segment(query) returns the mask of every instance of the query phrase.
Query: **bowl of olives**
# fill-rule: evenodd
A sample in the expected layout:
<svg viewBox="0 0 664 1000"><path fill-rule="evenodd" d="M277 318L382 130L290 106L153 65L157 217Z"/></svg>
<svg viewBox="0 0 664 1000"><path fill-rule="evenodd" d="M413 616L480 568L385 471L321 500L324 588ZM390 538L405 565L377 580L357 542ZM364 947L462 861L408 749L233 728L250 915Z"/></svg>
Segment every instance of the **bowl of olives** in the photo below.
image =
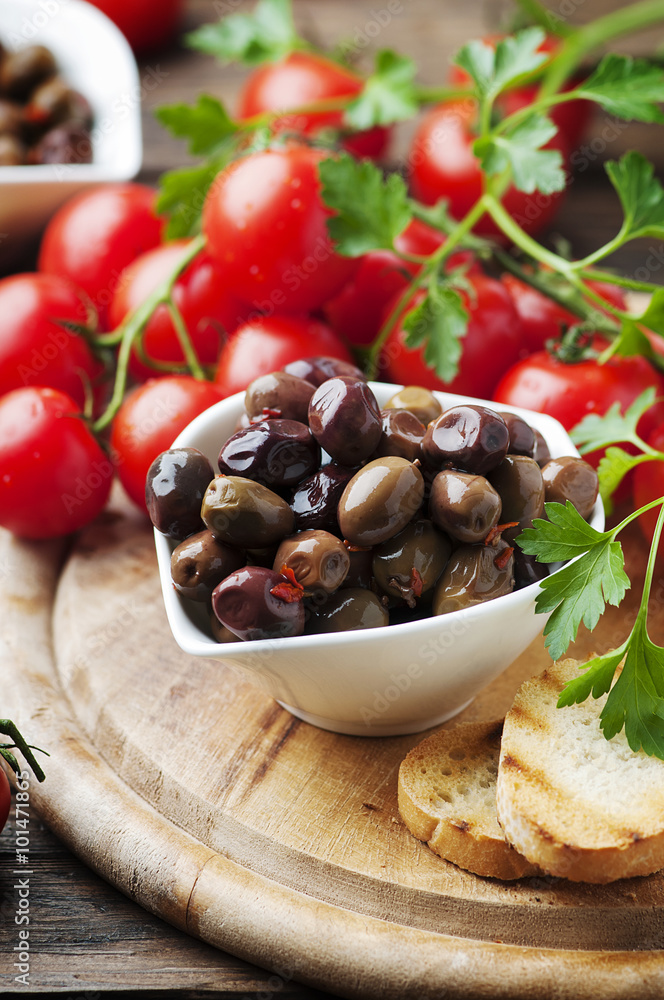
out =
<svg viewBox="0 0 664 1000"><path fill-rule="evenodd" d="M522 529L544 513L544 500L571 500L597 530L605 523L594 470L581 459L562 425L548 416L453 394L368 381L347 364L315 357L258 379L244 392L223 400L196 418L152 465L145 485L167 615L176 641L188 654L217 658L237 667L297 717L322 728L349 735L388 736L419 732L453 717L524 651L543 629L547 616L534 613L539 581L551 570L521 552L515 540Z"/></svg>

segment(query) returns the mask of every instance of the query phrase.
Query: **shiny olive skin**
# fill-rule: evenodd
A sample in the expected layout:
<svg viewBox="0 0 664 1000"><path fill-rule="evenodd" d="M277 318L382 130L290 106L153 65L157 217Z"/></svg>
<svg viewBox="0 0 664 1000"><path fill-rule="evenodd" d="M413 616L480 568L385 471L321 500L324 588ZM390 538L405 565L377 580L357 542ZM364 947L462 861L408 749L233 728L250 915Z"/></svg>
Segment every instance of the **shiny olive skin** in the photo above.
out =
<svg viewBox="0 0 664 1000"><path fill-rule="evenodd" d="M505 538L515 537L520 531L532 526L533 519L542 517L544 513L544 483L541 469L535 460L526 456L509 454L505 457L498 467L489 474L490 481L502 499L502 523L518 522L518 526L506 533Z"/></svg>
<svg viewBox="0 0 664 1000"><path fill-rule="evenodd" d="M69 87L67 83L59 77L53 77L36 88L24 110L25 119L28 126L37 129L46 129L67 122L76 122L90 128L92 121L92 112L89 104L83 95Z"/></svg>
<svg viewBox="0 0 664 1000"><path fill-rule="evenodd" d="M318 386L311 398L308 411L308 419L311 432L320 445L334 460L343 465L357 465L371 456L380 441L382 428L380 408L372 391L365 382L350 376L334 376Z"/></svg>
<svg viewBox="0 0 664 1000"><path fill-rule="evenodd" d="M391 597L405 601L411 609L421 600L427 600L450 557L451 549L450 540L427 519L419 519L408 525L399 533L374 549L372 564L374 578L382 591Z"/></svg>
<svg viewBox="0 0 664 1000"><path fill-rule="evenodd" d="M551 460L551 455L550 450L540 430L534 429L535 441L535 448L533 457L541 468Z"/></svg>
<svg viewBox="0 0 664 1000"><path fill-rule="evenodd" d="M340 359L326 356L315 356L291 362L284 366L283 371L303 379L317 387L329 379L336 376L346 376L366 382L368 378L360 369L351 363Z"/></svg>
<svg viewBox="0 0 664 1000"><path fill-rule="evenodd" d="M250 418L279 417L306 423L308 418L308 406L315 387L306 380L282 371L277 371L260 376L252 381L246 390L244 402L246 412Z"/></svg>
<svg viewBox="0 0 664 1000"><path fill-rule="evenodd" d="M335 533L339 531L337 512L338 505L346 485L355 474L357 469L330 463L323 466L311 476L299 483L295 489L291 501L291 507L294 513L297 530L320 529Z"/></svg>
<svg viewBox="0 0 664 1000"><path fill-rule="evenodd" d="M151 464L146 479L145 497L148 513L155 528L169 537L181 540L204 528L201 518L201 502L214 475L210 461L196 448L174 448L161 453Z"/></svg>
<svg viewBox="0 0 664 1000"><path fill-rule="evenodd" d="M482 603L510 593L514 588L514 557L511 549L504 540L499 539L495 545L482 545L461 546L453 552L448 564L437 584L433 600L433 615L446 614Z"/></svg>
<svg viewBox="0 0 664 1000"><path fill-rule="evenodd" d="M350 567L350 559L348 551L341 540L328 532L319 530L306 530L298 533L282 541L277 551L273 565L274 570L281 573L287 568L292 571L298 583L302 585L308 594L324 593L329 594L338 589L344 581Z"/></svg>
<svg viewBox="0 0 664 1000"><path fill-rule="evenodd" d="M347 546L350 562L350 566L346 577L340 589L360 588L365 589L371 588L373 583L373 547L357 547Z"/></svg>
<svg viewBox="0 0 664 1000"><path fill-rule="evenodd" d="M389 625L389 611L371 590L350 588L341 590L332 595L322 606L311 613L307 626L307 633L327 633L381 627Z"/></svg>
<svg viewBox="0 0 664 1000"><path fill-rule="evenodd" d="M241 476L273 487L292 486L312 474L320 465L320 448L306 425L298 421L285 419L270 419L252 423L248 428L239 430L226 441L219 454L218 465L221 474Z"/></svg>
<svg viewBox="0 0 664 1000"><path fill-rule="evenodd" d="M526 554L515 544L513 555L514 557L514 564L515 590L521 589L543 579L550 573L547 564L537 561L535 556Z"/></svg>
<svg viewBox="0 0 664 1000"><path fill-rule="evenodd" d="M384 409L402 409L409 410L425 427L433 420L440 416L442 412L441 404L430 390L417 386L405 386L393 395L384 406Z"/></svg>
<svg viewBox="0 0 664 1000"><path fill-rule="evenodd" d="M500 521L502 509L501 497L485 477L450 469L439 472L432 483L429 500L429 515L434 524L454 538L468 544L482 541L487 535Z"/></svg>
<svg viewBox="0 0 664 1000"><path fill-rule="evenodd" d="M425 427L417 417L409 410L395 409L384 409L381 414L382 420L382 434L373 457L382 457L393 455L405 458L412 462L419 458L421 453L421 444L425 431Z"/></svg>
<svg viewBox="0 0 664 1000"><path fill-rule="evenodd" d="M207 529L186 538L176 547L171 556L171 576L176 591L183 596L195 601L204 602L209 601L213 589L227 576L244 565L246 561L242 551L227 545L220 541Z"/></svg>
<svg viewBox="0 0 664 1000"><path fill-rule="evenodd" d="M209 617L210 630L215 641L219 643L240 642L240 638L224 626L218 619L211 609Z"/></svg>
<svg viewBox="0 0 664 1000"><path fill-rule="evenodd" d="M423 456L428 464L439 469L449 465L480 475L485 475L503 459L509 447L509 431L503 417L493 410L479 405L468 405L464 404L450 408L428 426L422 445Z"/></svg>
<svg viewBox="0 0 664 1000"><path fill-rule="evenodd" d="M241 639L246 641L296 636L303 634L305 622L305 612L302 600L288 601L278 596L278 588L287 583L282 575L264 567L253 566L242 568L231 574L218 584L212 594L212 609L222 624Z"/></svg>
<svg viewBox="0 0 664 1000"><path fill-rule="evenodd" d="M567 456L551 460L542 469L546 502L555 502L563 504L569 499L581 515L585 520L590 517L598 496L598 478L596 470L582 459L574 456Z"/></svg>
<svg viewBox="0 0 664 1000"><path fill-rule="evenodd" d="M54 56L46 47L39 45L32 45L10 52L6 52L0 64L0 92L13 99L25 100L34 88L56 72L56 64Z"/></svg>
<svg viewBox="0 0 664 1000"><path fill-rule="evenodd" d="M204 495L201 510L201 515L206 526L222 541L240 548L254 549L269 546L280 541L294 530L294 516L288 504L277 494L265 486L252 480L240 477L219 475L213 479Z"/></svg>
<svg viewBox="0 0 664 1000"><path fill-rule="evenodd" d="M508 453L512 454L523 455L533 458L535 453L536 445L535 431L524 419L516 414L509 412L501 411L500 414L503 418L508 428L509 436L509 440Z"/></svg>
<svg viewBox="0 0 664 1000"><path fill-rule="evenodd" d="M358 471L346 486L338 507L338 519L343 538L356 545L375 545L385 541L403 529L421 507L424 494L424 481L418 466L394 455L372 461Z"/></svg>

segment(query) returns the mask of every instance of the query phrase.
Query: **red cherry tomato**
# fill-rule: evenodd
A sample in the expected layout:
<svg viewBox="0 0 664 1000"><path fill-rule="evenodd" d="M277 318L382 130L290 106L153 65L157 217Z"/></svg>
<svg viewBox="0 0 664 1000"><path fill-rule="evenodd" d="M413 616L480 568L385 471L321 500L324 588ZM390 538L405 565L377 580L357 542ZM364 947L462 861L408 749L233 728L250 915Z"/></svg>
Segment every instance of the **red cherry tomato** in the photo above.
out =
<svg viewBox="0 0 664 1000"><path fill-rule="evenodd" d="M173 37L177 29L183 7L183 0L119 0L91 0L91 2L110 18L123 33L134 51L139 52L155 49L163 45Z"/></svg>
<svg viewBox="0 0 664 1000"><path fill-rule="evenodd" d="M4 768L0 763L0 831L4 828L9 814L11 802L10 784Z"/></svg>
<svg viewBox="0 0 664 1000"><path fill-rule="evenodd" d="M237 295L258 311L269 314L276 310L297 312L315 310L335 294L351 276L356 267L355 261L334 254L326 227L326 219L330 213L321 200L317 165L327 154L304 146L291 145L285 148L265 150L236 161L218 176L210 189L203 208L203 230L208 240L208 249L223 267L226 279Z"/></svg>
<svg viewBox="0 0 664 1000"><path fill-rule="evenodd" d="M81 408L85 399L85 378L91 383L99 377L102 367L94 357L84 337L62 324L66 322L94 329L96 316L88 296L67 279L52 275L25 273L0 280L0 394L25 385L44 385L67 392Z"/></svg>
<svg viewBox="0 0 664 1000"><path fill-rule="evenodd" d="M278 370L290 362L309 356L326 355L353 362L353 358L347 346L338 335L322 322L308 317L288 315L274 315L255 318L239 328L233 337L222 349L215 378L215 383L222 395L226 397L244 389L255 377Z"/></svg>
<svg viewBox="0 0 664 1000"><path fill-rule="evenodd" d="M214 364L218 358L225 333L231 333L246 316L249 309L230 292L222 267L207 252L203 251L188 265L173 287L173 298L181 313L199 361L203 364ZM173 270L182 257L188 241L178 240L155 248L137 258L124 272L110 308L110 318L113 328L117 327L128 313L135 310ZM147 357L163 362L183 364L185 359L167 307L162 304L154 312L143 333L143 347ZM140 380L155 376L155 370L142 362L134 350L130 363L131 375Z"/></svg>
<svg viewBox="0 0 664 1000"><path fill-rule="evenodd" d="M75 531L93 519L104 506L110 490L114 467L90 431L73 399L59 390L42 387L27 387L12 391L0 399L0 525L20 536L35 539L55 537Z"/></svg>
<svg viewBox="0 0 664 1000"><path fill-rule="evenodd" d="M632 489L635 509L641 507L652 501L664 496L664 462L657 460L642 463L632 471ZM639 525L646 540L651 541L660 511L658 507L642 514L639 519ZM659 451L664 451L664 423L659 423L646 438L648 444ZM664 541L660 540L659 551L660 559L664 554Z"/></svg>
<svg viewBox="0 0 664 1000"><path fill-rule="evenodd" d="M296 108L339 97L354 96L362 90L364 81L350 70L320 55L306 52L293 52L279 62L266 64L253 72L247 81L240 96L239 117L245 119L264 113ZM342 129L343 111L333 110L327 112L291 114L273 120L272 126L275 132L286 131L314 135L326 128ZM370 130L348 136L343 144L348 151L359 157L380 158L386 153L391 130L376 126Z"/></svg>
<svg viewBox="0 0 664 1000"><path fill-rule="evenodd" d="M434 204L443 197L447 200L450 213L457 219L463 218L480 197L483 189L483 176L479 161L473 153L472 146L476 137L473 131L477 108L472 98L438 105L426 115L416 132L408 160L412 164L411 187L414 195L425 204ZM546 228L554 216L564 192L545 195L537 191L530 195L511 186L502 199L503 206L526 232L533 234ZM474 228L476 232L487 236L504 238L498 228L488 216L483 216ZM559 149L566 160L567 144L559 133L548 144L549 148Z"/></svg>
<svg viewBox="0 0 664 1000"><path fill-rule="evenodd" d="M406 331L398 322L383 347L380 362L381 377L398 383L419 385L431 389L440 389L489 399L502 374L515 363L523 347L519 319L511 299L501 283L483 275L471 273L468 278L473 289L472 295L462 292L465 307L470 315L466 334L462 341L462 354L457 375L450 383L445 383L425 364L423 347L411 348L406 345ZM424 295L421 291L414 297L413 304L417 304Z"/></svg>
<svg viewBox="0 0 664 1000"><path fill-rule="evenodd" d="M127 183L105 185L74 197L56 212L46 228L41 244L38 267L40 271L70 278L89 295L98 311L102 329L108 329L108 309L122 272L136 257L160 243L163 225L155 210L155 191L143 185Z"/></svg>
<svg viewBox="0 0 664 1000"><path fill-rule="evenodd" d="M210 383L182 375L149 380L131 392L124 400L112 424L110 443L120 481L128 494L138 507L147 513L145 506L145 481L150 465L156 456L169 448L177 436L194 418L221 398L218 390Z"/></svg>

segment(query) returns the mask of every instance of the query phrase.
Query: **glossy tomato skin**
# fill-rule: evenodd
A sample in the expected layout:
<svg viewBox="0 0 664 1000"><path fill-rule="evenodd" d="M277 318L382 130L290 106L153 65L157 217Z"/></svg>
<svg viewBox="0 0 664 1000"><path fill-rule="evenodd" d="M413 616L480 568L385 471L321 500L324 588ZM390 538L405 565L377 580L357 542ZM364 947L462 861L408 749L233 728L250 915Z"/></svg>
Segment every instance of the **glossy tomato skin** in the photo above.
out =
<svg viewBox="0 0 664 1000"><path fill-rule="evenodd" d="M155 191L141 184L126 183L105 185L75 196L56 212L45 230L40 249L38 267L41 272L58 275L71 279L90 296L97 310L102 329L108 329L108 310L123 271L136 257L160 243L164 224L155 211Z"/></svg>
<svg viewBox="0 0 664 1000"><path fill-rule="evenodd" d="M364 81L350 70L318 54L298 51L291 53L280 61L263 65L250 75L240 95L239 118L246 119L264 113L296 108L337 97L355 96L363 89ZM342 128L343 111L326 112L291 114L275 119L271 125L276 133L286 131L314 135L326 128ZM370 130L348 136L342 145L357 157L380 158L386 153L389 142L390 129L377 127Z"/></svg>
<svg viewBox="0 0 664 1000"><path fill-rule="evenodd" d="M445 383L425 364L423 347L411 348L405 345L406 333L401 323L397 324L385 343L380 360L380 375L384 380L471 395L489 399L502 374L514 364L522 350L522 339L519 319L510 296L500 282L483 275L471 273L468 278L473 290L472 296L462 292L465 307L470 315L466 334L462 341L463 348L458 373L451 382ZM416 305L423 295L419 292L412 304Z"/></svg>
<svg viewBox="0 0 664 1000"><path fill-rule="evenodd" d="M63 321L90 328L95 326L96 316L88 296L67 279L52 275L27 273L0 279L0 395L25 385L46 385L68 393L81 408L85 400L85 377L92 383L99 377L102 367L94 357L84 337L62 325Z"/></svg>
<svg viewBox="0 0 664 1000"><path fill-rule="evenodd" d="M181 431L199 414L220 400L220 392L209 382L197 380L190 376L182 375L149 380L129 393L123 402L112 424L110 444L120 481L133 502L147 514L145 503L145 480L152 461L163 451L167 450Z"/></svg>
<svg viewBox="0 0 664 1000"><path fill-rule="evenodd" d="M351 362L354 360L344 341L324 323L306 316L276 315L257 317L238 328L234 336L223 348L215 377L215 384L220 392L225 397L245 389L250 382L259 376L278 370L292 361L311 356L325 355Z"/></svg>
<svg viewBox="0 0 664 1000"><path fill-rule="evenodd" d="M208 252L202 251L188 266L173 286L173 298L181 313L199 361L206 366L216 363L225 335L231 333L246 316L249 309L230 292L222 267ZM135 260L124 272L110 307L110 321L115 329L129 313L139 307L161 282L172 273L187 246L187 240L176 240L152 249ZM143 333L143 346L147 356L161 362L183 364L185 359L174 327L166 305L162 304L154 312ZM134 350L130 362L130 373L138 380L154 377L157 371L142 362Z"/></svg>
<svg viewBox="0 0 664 1000"><path fill-rule="evenodd" d="M203 209L203 231L207 238L209 251L222 266L227 280L237 295L257 311L270 314L276 310L294 312L315 310L340 290L356 269L356 262L333 253L325 221L330 213L321 200L317 166L326 153L299 145L253 153L233 163L217 177L208 194Z"/></svg>
<svg viewBox="0 0 664 1000"><path fill-rule="evenodd" d="M641 507L652 501L664 496L664 461L653 460L639 465L633 470L632 490L635 508ZM642 514L639 519L639 526L647 541L651 540L660 511L659 506ZM648 444L657 450L664 452L664 422L660 422L646 438ZM658 553L660 560L664 555L664 541L660 539Z"/></svg>
<svg viewBox="0 0 664 1000"><path fill-rule="evenodd" d="M124 34L132 48L136 52L150 51L162 46L173 37L177 29L182 12L184 0L91 0L91 2L110 18Z"/></svg>
<svg viewBox="0 0 664 1000"><path fill-rule="evenodd" d="M74 400L63 392L47 387L27 387L12 391L0 399L0 525L20 536L32 539L49 538L67 534L84 526L100 512L107 500L113 477L113 465L89 430Z"/></svg>
<svg viewBox="0 0 664 1000"><path fill-rule="evenodd" d="M411 187L414 196L426 204L434 204L442 198L447 199L450 212L455 219L462 219L481 196L483 188L483 177L479 162L473 153L472 146L476 137L473 131L477 109L474 100L468 99L441 104L435 107L425 116L416 132L408 160L412 164ZM534 234L545 229L554 217L564 192L545 195L538 191L528 194L510 186L502 199L502 205L527 233ZM504 239L502 233L489 217L484 215L473 229L479 234ZM559 149L566 161L568 149L564 136L557 134L549 144L549 148Z"/></svg>

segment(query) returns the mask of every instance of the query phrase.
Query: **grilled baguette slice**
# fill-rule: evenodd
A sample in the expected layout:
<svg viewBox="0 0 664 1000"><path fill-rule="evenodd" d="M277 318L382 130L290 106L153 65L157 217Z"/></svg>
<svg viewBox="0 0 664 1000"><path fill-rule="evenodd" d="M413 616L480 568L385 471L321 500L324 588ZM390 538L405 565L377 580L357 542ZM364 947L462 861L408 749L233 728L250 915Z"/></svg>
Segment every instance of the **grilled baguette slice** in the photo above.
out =
<svg viewBox="0 0 664 1000"><path fill-rule="evenodd" d="M410 751L400 766L398 788L399 811L408 829L419 839L426 842L433 852L463 868L479 875L509 880L536 873L540 870L520 856L507 842L496 818L495 786L502 727L502 721L463 723L452 730L441 730L424 740Z"/></svg>
<svg viewBox="0 0 664 1000"><path fill-rule="evenodd" d="M505 720L497 785L497 815L511 845L549 874L567 879L602 884L626 877L651 874L664 866L664 761L631 750L622 732L607 742L599 727L599 715L607 697L559 709L555 706L564 684L579 674L579 662L568 658L552 665L541 675L523 684Z"/></svg>

